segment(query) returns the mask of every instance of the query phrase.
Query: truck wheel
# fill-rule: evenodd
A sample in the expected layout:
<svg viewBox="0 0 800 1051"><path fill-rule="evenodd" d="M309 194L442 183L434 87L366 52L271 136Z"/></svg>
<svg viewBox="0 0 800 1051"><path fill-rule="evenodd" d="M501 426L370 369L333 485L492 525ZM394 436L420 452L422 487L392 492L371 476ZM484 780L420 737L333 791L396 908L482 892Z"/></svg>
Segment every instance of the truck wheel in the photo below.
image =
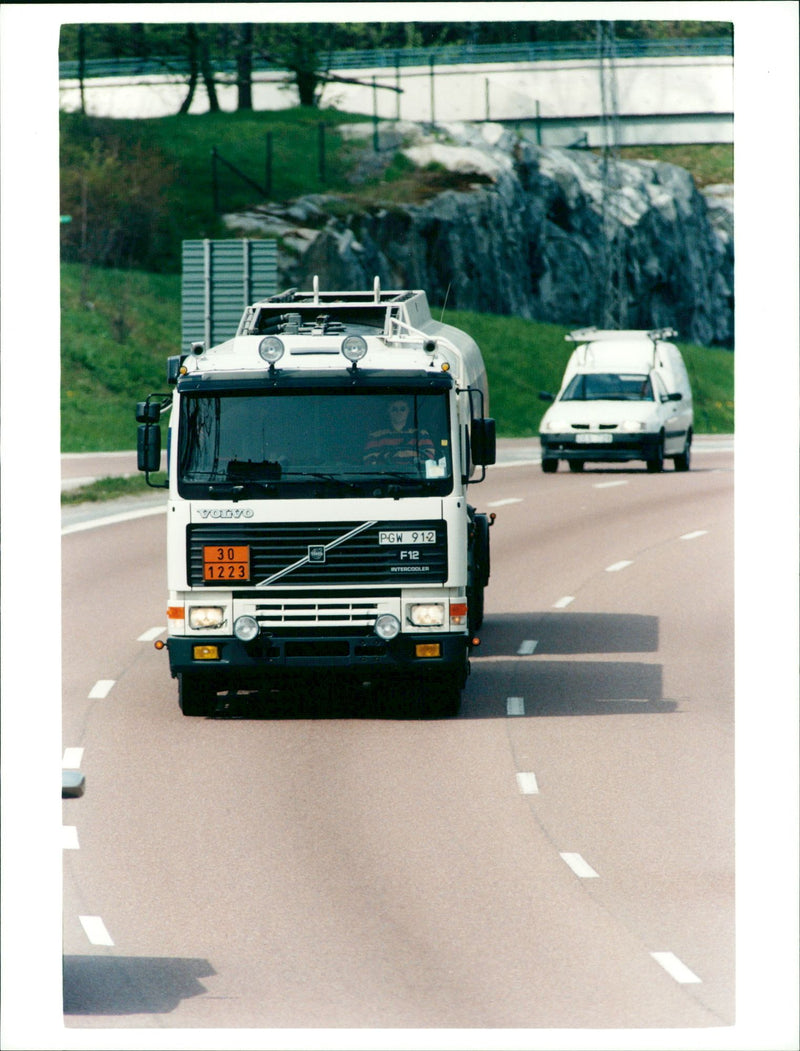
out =
<svg viewBox="0 0 800 1051"><path fill-rule="evenodd" d="M482 626L484 618L485 593L483 588L467 588L468 617L468 629L470 634L474 634Z"/></svg>
<svg viewBox="0 0 800 1051"><path fill-rule="evenodd" d="M543 473L555 473L558 468L558 459L554 458L547 458L541 460L541 465Z"/></svg>
<svg viewBox="0 0 800 1051"><path fill-rule="evenodd" d="M646 460L647 471L651 473L659 473L663 470L664 452L664 440L662 435L659 440L654 458Z"/></svg>
<svg viewBox="0 0 800 1051"><path fill-rule="evenodd" d="M182 673L178 676L179 684L179 705L184 716L208 716L212 711L216 696L215 685L203 677L196 676L189 673Z"/></svg>
<svg viewBox="0 0 800 1051"><path fill-rule="evenodd" d="M686 471L690 470L691 458L691 447L692 435L689 431L683 453L674 457L674 466L676 471Z"/></svg>
<svg viewBox="0 0 800 1051"><path fill-rule="evenodd" d="M461 706L461 689L458 684L445 680L435 680L425 685L422 692L425 714L435 718L457 717Z"/></svg>

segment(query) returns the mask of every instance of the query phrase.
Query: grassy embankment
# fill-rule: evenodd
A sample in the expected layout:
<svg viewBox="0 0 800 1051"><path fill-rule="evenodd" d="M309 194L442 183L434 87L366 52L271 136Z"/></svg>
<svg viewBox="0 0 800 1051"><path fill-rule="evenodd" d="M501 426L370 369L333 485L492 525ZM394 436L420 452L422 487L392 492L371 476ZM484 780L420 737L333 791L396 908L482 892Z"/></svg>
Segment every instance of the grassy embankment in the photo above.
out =
<svg viewBox="0 0 800 1051"><path fill-rule="evenodd" d="M330 112L294 110L277 113L200 115L153 120L96 122L90 133L136 138L165 157L178 174L169 192L172 214L181 216L176 239L226 236L213 212L209 190L209 158L212 146L257 179L267 130L274 134L273 200L284 200L303 193L326 191L351 194L351 202L375 202L388 193L393 201L412 201L443 189L448 175L440 170L414 171L399 153L355 188L348 177L362 155L373 148L370 135L360 147L344 144L334 128L337 123L367 118ZM86 268L70 263L62 268L62 450L66 452L135 448L134 402L150 392L165 390L165 358L178 350L180 339L180 275ZM556 390L571 347L563 339L567 327L448 310L446 320L473 333L483 351L490 375L491 407L501 438L534 435L545 406L538 398L538 390ZM733 430L733 356L726 351L682 345L695 391L697 432L724 433ZM732 151L729 147L703 146L643 150L637 155L676 162L692 170L698 185L732 181ZM65 500L103 498L124 491L144 491L144 482L137 478L100 484L64 495ZM222 188L224 208L245 207L252 202L252 191L226 175ZM319 119L326 121L325 181L320 181L315 149ZM63 127L66 136L77 133L68 119ZM179 258L180 243L175 240L172 261Z"/></svg>

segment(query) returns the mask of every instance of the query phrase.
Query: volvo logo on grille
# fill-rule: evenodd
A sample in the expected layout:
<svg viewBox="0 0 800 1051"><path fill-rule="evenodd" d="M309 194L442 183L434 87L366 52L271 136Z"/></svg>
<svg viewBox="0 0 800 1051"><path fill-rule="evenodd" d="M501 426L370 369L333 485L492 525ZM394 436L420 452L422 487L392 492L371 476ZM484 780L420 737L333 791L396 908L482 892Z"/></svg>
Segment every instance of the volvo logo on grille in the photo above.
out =
<svg viewBox="0 0 800 1051"><path fill-rule="evenodd" d="M215 519L229 519L252 518L254 514L253 510L249 508L230 508L212 509L198 508L197 511L200 517L204 519L212 518Z"/></svg>
<svg viewBox="0 0 800 1051"><path fill-rule="evenodd" d="M308 545L308 562L318 564L326 562L326 549L324 545Z"/></svg>

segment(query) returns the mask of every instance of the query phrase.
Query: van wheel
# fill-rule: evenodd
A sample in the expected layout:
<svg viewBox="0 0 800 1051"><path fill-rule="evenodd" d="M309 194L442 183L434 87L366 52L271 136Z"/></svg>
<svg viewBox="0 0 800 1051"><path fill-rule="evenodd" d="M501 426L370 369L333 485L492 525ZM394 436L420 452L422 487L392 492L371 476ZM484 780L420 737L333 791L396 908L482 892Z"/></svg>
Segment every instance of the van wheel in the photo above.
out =
<svg viewBox="0 0 800 1051"><path fill-rule="evenodd" d="M691 463L691 449L692 435L689 431L683 453L674 457L674 467L676 471L689 471Z"/></svg>
<svg viewBox="0 0 800 1051"><path fill-rule="evenodd" d="M646 460L647 471L651 473L659 473L663 470L664 454L664 440L662 435L659 440L654 458Z"/></svg>
<svg viewBox="0 0 800 1051"><path fill-rule="evenodd" d="M215 684L208 681L205 677L201 677L187 673L182 673L178 676L179 684L179 705L184 716L208 716L212 711L216 696Z"/></svg>
<svg viewBox="0 0 800 1051"><path fill-rule="evenodd" d="M545 459L542 459L541 466L544 473L555 473L558 468L558 459L552 458Z"/></svg>
<svg viewBox="0 0 800 1051"><path fill-rule="evenodd" d="M579 473L584 470L585 462L581 460L570 460L568 462L570 471L574 473Z"/></svg>

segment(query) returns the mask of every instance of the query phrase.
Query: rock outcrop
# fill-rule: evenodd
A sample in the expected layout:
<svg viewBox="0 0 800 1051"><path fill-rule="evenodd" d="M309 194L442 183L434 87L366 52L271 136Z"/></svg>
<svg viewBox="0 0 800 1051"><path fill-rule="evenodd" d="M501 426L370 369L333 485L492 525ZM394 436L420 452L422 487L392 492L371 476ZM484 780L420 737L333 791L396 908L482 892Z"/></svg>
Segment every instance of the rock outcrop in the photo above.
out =
<svg viewBox="0 0 800 1051"><path fill-rule="evenodd" d="M449 189L419 203L357 207L344 197L309 195L284 206L267 205L225 218L228 228L238 236L277 238L282 287L309 287L315 273L324 288L368 288L377 274L384 288L423 287L434 304L575 326L607 324L607 259L615 261L621 274L614 298L621 328L676 327L682 340L733 347L733 220L731 187L714 187L701 194L688 171L668 163L620 160L612 169L613 185L599 156L585 151L540 147L518 132L488 124L450 127L427 135L416 125L382 127L382 147L390 157L398 147L420 169L434 165L460 175L458 190ZM372 125L354 130L372 135Z"/></svg>

